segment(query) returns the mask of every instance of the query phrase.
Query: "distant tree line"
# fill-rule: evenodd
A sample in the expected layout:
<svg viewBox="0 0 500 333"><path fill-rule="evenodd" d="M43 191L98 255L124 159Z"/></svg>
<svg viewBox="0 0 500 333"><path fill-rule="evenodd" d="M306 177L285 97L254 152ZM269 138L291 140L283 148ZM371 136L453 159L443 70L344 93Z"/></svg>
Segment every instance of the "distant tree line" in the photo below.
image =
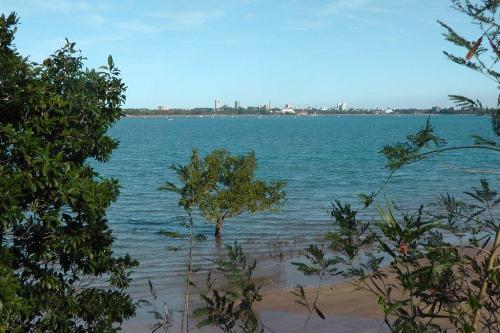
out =
<svg viewBox="0 0 500 333"><path fill-rule="evenodd" d="M124 113L127 115L140 116L166 116L173 115L171 116L194 115L268 115L272 114L270 111L264 108L253 107L247 108L237 108L223 107L225 108L220 108L216 111L213 110L213 108L204 108L182 109L171 109L167 110L149 109L140 108L136 109L124 109Z"/></svg>
<svg viewBox="0 0 500 333"><path fill-rule="evenodd" d="M197 116L201 115L205 116L220 115L283 115L275 112L281 110L278 108L268 109L257 107L238 108L228 107L223 107L215 111L211 108L175 109L164 110L140 108L134 108L124 109L124 114L132 116ZM468 107L458 108L454 108L450 107L437 110L433 109L419 109L415 108L399 109L392 109L391 114L403 114L407 115L414 114L440 114L445 115L462 114L481 115L484 113L489 113L490 109L485 108L479 113L477 109ZM346 114L351 115L382 114L386 114L384 110L370 109L351 109L343 111L332 109L327 110L314 108L312 109L295 109L297 115L298 113L310 115L339 115ZM289 116L295 114L286 114Z"/></svg>

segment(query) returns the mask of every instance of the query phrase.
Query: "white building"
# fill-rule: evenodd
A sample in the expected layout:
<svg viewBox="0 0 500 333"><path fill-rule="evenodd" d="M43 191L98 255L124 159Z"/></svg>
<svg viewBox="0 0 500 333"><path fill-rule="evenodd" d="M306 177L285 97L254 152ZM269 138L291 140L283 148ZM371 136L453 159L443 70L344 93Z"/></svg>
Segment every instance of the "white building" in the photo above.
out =
<svg viewBox="0 0 500 333"><path fill-rule="evenodd" d="M344 102L338 102L337 105L337 110L342 111L348 110L347 109L347 104Z"/></svg>
<svg viewBox="0 0 500 333"><path fill-rule="evenodd" d="M277 111L277 113L286 114L295 114L296 112L292 108L286 107L284 108L279 111Z"/></svg>

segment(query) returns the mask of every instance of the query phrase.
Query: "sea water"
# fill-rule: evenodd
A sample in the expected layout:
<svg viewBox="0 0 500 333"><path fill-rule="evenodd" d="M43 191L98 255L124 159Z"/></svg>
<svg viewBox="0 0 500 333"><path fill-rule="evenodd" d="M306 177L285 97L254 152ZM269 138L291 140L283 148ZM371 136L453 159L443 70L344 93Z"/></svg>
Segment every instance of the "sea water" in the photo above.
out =
<svg viewBox="0 0 500 333"><path fill-rule="evenodd" d="M118 200L109 208L108 217L115 239L114 249L117 255L128 253L141 264L133 271L131 292L136 299L147 298L149 279L175 307L179 305L184 278L187 242L183 239L170 239L160 234L160 230L183 231L177 217L184 216L176 194L157 190L165 181L177 182L175 172L168 167L174 163L187 163L194 147L204 155L215 149L225 148L235 155L255 151L258 161L257 177L267 181L285 180L287 197L284 207L278 212L243 215L226 221L222 233L224 242L237 241L255 257L264 258L320 240L322 235L332 227L329 212L333 199L351 203L355 207L362 208L358 195L376 190L388 174L383 156L379 152L385 144L404 141L407 134L417 132L426 122L428 117L415 115L401 116L353 116L345 115L308 117L280 116L256 117L250 116L226 117L122 118L108 133L120 141L119 147L114 151L110 162L95 166L100 175L118 178L122 188ZM401 169L395 175L379 197L379 204L391 200L408 209L413 209L447 191L463 198L463 191L479 186L481 177L487 178L495 190L500 183L500 154L482 150L462 150L446 153ZM446 139L449 146L472 144L471 135L478 134L493 138L489 117L473 116L431 116L430 120L439 136ZM220 248L216 246L213 235L213 226L196 217L197 229L208 237L206 241L196 243L194 254L194 267L205 269L220 255ZM296 282L286 278L286 271L281 281L286 287ZM176 253L171 247L181 247Z"/></svg>

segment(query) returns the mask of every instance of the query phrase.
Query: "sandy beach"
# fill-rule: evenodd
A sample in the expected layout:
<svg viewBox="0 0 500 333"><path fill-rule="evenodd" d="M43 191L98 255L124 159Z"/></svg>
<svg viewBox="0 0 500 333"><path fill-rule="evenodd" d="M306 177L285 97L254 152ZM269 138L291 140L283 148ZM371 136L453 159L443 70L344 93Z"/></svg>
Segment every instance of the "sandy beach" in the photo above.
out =
<svg viewBox="0 0 500 333"><path fill-rule="evenodd" d="M255 305L255 309L262 321L266 326L266 332L286 333L299 332L326 332L365 333L388 332L383 321L383 317L374 297L365 291L355 290L353 286L345 281L333 284L321 286L318 306L324 314L326 319L321 319L314 312L307 322L308 310L296 303L290 289L278 289L264 292L262 301ZM123 328L123 332L148 332L152 318L137 318L131 322L126 322ZM195 320L191 320L191 332L217 332L220 331L212 327L197 329ZM305 288L308 299L314 300L316 288ZM177 332L177 320L170 332Z"/></svg>
<svg viewBox="0 0 500 333"><path fill-rule="evenodd" d="M385 332L383 317L374 297L366 291L356 290L349 282L340 282L334 284L322 286L320 290L320 296L317 304L326 317L325 321L313 313L305 326L308 314L307 309L296 303L290 289L264 292L262 301L255 306L256 310L265 324L275 332ZM313 301L316 294L316 288L305 288L308 300Z"/></svg>
<svg viewBox="0 0 500 333"><path fill-rule="evenodd" d="M366 290L359 290L349 281L331 279L323 282L319 290L317 306L327 318L321 319L314 311L308 320L309 313L307 309L296 302L292 287L298 283L303 284L305 293L309 304L313 303L318 290L315 286L319 281L315 278L306 276L297 271L296 267L290 263L301 258L300 253L293 252L284 260L280 260L273 257L266 260L261 257L255 273L257 278L263 286L261 293L262 301L254 304L254 309L264 324L266 332L288 333L297 332L320 332L365 333L390 332L384 321L384 316L375 296ZM126 322L124 326L124 332L147 332L153 320L151 315L147 315L143 312L130 322ZM197 320L191 317L190 322L190 332L219 332L215 327L196 328ZM191 289L191 310L200 305L197 293ZM180 315L178 311L174 317L174 323L170 332L177 332L180 324ZM448 328L450 332L454 332L452 324L445 320L437 320L442 326ZM473 254L472 249L464 248L459 248L462 255ZM205 274L196 275L196 284L201 285Z"/></svg>

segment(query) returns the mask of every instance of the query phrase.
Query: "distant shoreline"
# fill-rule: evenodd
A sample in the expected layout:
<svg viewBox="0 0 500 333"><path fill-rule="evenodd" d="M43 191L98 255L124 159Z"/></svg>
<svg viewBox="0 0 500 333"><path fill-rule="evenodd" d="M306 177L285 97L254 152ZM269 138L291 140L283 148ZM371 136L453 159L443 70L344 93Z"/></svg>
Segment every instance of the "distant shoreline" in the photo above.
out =
<svg viewBox="0 0 500 333"><path fill-rule="evenodd" d="M409 114L393 113L389 114L359 113L330 114L310 114L306 115L300 114L270 114L266 115L252 114L201 114L203 115L195 114L174 114L170 115L166 114L143 114L145 115L129 114L125 113L124 117L127 118L222 118L245 117L261 118L272 117L293 117L297 118L308 117L323 117L327 116L331 117L358 116L381 116L386 117L403 116L479 116L481 115L466 113L447 114L439 113L413 113Z"/></svg>

